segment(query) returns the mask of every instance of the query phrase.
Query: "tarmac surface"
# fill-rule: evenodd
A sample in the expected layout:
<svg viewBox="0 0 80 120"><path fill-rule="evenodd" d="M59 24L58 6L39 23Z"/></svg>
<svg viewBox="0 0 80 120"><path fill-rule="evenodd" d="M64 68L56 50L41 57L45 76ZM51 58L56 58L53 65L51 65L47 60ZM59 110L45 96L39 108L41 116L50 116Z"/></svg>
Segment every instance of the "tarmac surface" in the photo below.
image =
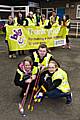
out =
<svg viewBox="0 0 80 120"><path fill-rule="evenodd" d="M36 104L33 112L27 110L27 105L28 101L26 102L25 107L26 116L24 117L19 113L18 108L18 104L21 100L20 95L21 90L20 88L15 86L14 83L14 78L16 71L17 66L20 61L25 57L23 56L18 56L18 54L16 59L9 59L8 57L8 53L7 46L4 40L4 36L0 36L0 120L80 120L80 39L72 38L70 38L71 48L72 49L64 49L61 47L54 48L52 49L52 53L57 61L58 61L63 69L66 70L69 76L69 80L71 87L71 88L73 95L73 99L72 103L68 105L66 104L65 103L65 99L62 98L58 99L49 99L45 98L41 103ZM27 56L29 54L27 50L26 53Z"/></svg>

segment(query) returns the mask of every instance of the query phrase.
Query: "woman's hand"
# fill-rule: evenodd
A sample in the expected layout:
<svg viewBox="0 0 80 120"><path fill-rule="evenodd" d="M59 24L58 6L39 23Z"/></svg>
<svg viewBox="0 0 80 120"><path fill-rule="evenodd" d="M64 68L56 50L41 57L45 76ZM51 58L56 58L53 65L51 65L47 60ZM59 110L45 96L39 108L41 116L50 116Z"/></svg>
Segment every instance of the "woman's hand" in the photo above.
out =
<svg viewBox="0 0 80 120"><path fill-rule="evenodd" d="M25 83L31 83L33 79L34 81L36 79L36 75L32 75L29 79L25 80Z"/></svg>
<svg viewBox="0 0 80 120"><path fill-rule="evenodd" d="M45 66L39 63L38 64L38 65L41 71L42 70L46 67Z"/></svg>
<svg viewBox="0 0 80 120"><path fill-rule="evenodd" d="M30 78L26 80L25 79L25 83L31 83L32 81L32 79Z"/></svg>
<svg viewBox="0 0 80 120"><path fill-rule="evenodd" d="M32 75L31 77L33 81L34 80L36 79L36 75Z"/></svg>

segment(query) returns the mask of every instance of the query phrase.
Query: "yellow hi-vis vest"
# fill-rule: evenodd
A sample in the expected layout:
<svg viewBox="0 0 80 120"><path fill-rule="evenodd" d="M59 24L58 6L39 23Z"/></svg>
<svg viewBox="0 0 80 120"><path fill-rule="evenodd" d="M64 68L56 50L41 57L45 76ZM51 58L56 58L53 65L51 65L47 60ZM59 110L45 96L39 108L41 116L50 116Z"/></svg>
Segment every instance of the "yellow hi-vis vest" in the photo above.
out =
<svg viewBox="0 0 80 120"><path fill-rule="evenodd" d="M56 19L54 24L53 25L51 21L53 20L51 19L55 19L52 15L50 18L50 24L53 26L58 26L59 24L59 16L56 16Z"/></svg>
<svg viewBox="0 0 80 120"><path fill-rule="evenodd" d="M48 26L49 20L46 19L46 21L45 19L43 25L41 19L40 21L40 27Z"/></svg>
<svg viewBox="0 0 80 120"><path fill-rule="evenodd" d="M70 23L70 19L69 19L66 21L66 35L70 34L69 33L69 28L67 28L67 25L68 27Z"/></svg>
<svg viewBox="0 0 80 120"><path fill-rule="evenodd" d="M57 88L63 92L66 93L70 91L70 87L68 81L67 73L63 70L61 68L57 68L59 69L54 73L52 77L52 81L56 80L57 79L61 79L62 81L62 82Z"/></svg>
<svg viewBox="0 0 80 120"><path fill-rule="evenodd" d="M17 71L20 75L20 80L18 81L22 81L23 80L24 72L22 71L18 68ZM34 65L32 71L32 75L35 75L37 73L37 69Z"/></svg>
<svg viewBox="0 0 80 120"><path fill-rule="evenodd" d="M69 28L66 27L69 26L70 22L70 19L68 19L68 20L64 22L62 20L62 29L63 27L66 31L66 35L68 35L69 31Z"/></svg>
<svg viewBox="0 0 80 120"><path fill-rule="evenodd" d="M31 20L30 18L26 18L28 21L28 26L35 26L34 21L34 19ZM25 19L23 23L24 25L25 23Z"/></svg>
<svg viewBox="0 0 80 120"><path fill-rule="evenodd" d="M46 67L48 66L48 62L49 62L51 56L53 56L49 53L47 53L47 55L44 59L41 64ZM37 54L38 53L34 52L33 53L35 59L34 62L38 62L39 64L39 59Z"/></svg>
<svg viewBox="0 0 80 120"><path fill-rule="evenodd" d="M18 25L17 21L17 17L14 17L14 25L17 26Z"/></svg>
<svg viewBox="0 0 80 120"><path fill-rule="evenodd" d="M34 23L36 27L37 23L36 14L33 15L34 19ZM41 20L41 16L39 15L40 20Z"/></svg>
<svg viewBox="0 0 80 120"><path fill-rule="evenodd" d="M65 26L69 26L70 22L70 19L68 19L65 24L67 25Z"/></svg>

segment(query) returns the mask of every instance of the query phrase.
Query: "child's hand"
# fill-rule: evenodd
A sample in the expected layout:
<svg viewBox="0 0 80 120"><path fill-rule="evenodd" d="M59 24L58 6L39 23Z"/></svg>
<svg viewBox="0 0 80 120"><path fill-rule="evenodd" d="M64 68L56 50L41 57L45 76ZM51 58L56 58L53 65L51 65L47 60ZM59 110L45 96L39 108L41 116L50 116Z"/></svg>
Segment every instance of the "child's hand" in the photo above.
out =
<svg viewBox="0 0 80 120"><path fill-rule="evenodd" d="M24 82L27 83L31 83L32 81L31 77L30 79L28 79Z"/></svg>
<svg viewBox="0 0 80 120"><path fill-rule="evenodd" d="M34 80L36 79L36 75L32 75L31 77L33 81Z"/></svg>

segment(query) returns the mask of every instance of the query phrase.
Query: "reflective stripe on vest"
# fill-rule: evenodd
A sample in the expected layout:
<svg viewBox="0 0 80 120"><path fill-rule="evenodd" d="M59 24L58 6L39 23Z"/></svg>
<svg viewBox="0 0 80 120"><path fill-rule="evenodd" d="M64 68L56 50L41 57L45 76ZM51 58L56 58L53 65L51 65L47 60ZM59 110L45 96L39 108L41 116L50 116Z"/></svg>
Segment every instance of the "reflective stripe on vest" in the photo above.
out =
<svg viewBox="0 0 80 120"><path fill-rule="evenodd" d="M32 75L37 74L37 72L38 70L36 66L33 66L32 73Z"/></svg>
<svg viewBox="0 0 80 120"><path fill-rule="evenodd" d="M21 75L20 80L21 82L23 79L23 77L24 73L22 72L18 69L17 68L17 72ZM32 75L33 75L37 73L37 67L34 66L32 71Z"/></svg>
<svg viewBox="0 0 80 120"><path fill-rule="evenodd" d="M23 79L23 72L22 72L18 69L17 68L17 72L21 75L20 80L21 82Z"/></svg>

